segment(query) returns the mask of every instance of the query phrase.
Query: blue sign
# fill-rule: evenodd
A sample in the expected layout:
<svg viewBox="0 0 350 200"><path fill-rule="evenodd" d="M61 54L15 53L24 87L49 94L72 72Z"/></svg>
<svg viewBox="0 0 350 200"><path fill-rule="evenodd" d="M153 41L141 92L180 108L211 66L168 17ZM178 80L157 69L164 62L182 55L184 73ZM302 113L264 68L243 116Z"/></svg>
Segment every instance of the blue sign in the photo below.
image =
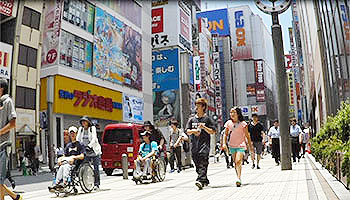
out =
<svg viewBox="0 0 350 200"><path fill-rule="evenodd" d="M191 86L192 85L193 87L194 83L194 78L193 63L193 56L191 55L189 55L189 70L190 78L189 82Z"/></svg>
<svg viewBox="0 0 350 200"><path fill-rule="evenodd" d="M220 36L229 36L230 34L230 29L228 21L228 13L226 7L225 9L221 9L217 10L203 12L199 13L196 15L197 19L202 18L207 18L208 20L208 26L209 31L213 34L217 34Z"/></svg>
<svg viewBox="0 0 350 200"><path fill-rule="evenodd" d="M153 91L155 92L168 90L175 89L179 89L179 53L178 49L172 49L168 50L154 51L152 53L152 63L153 85Z"/></svg>

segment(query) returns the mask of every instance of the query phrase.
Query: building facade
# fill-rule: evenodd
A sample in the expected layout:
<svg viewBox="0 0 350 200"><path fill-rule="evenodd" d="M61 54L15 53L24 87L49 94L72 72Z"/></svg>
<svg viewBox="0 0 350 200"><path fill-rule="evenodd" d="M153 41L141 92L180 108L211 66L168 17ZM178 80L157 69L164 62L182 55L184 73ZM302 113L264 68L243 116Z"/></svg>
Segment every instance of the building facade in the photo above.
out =
<svg viewBox="0 0 350 200"><path fill-rule="evenodd" d="M42 67L40 75L41 79L40 113L42 124L42 129L46 134L46 138L42 140L52 148L64 146L63 131L72 125L80 126L79 119L83 116L88 116L97 127L99 138L107 124L121 122L142 123L146 120L152 119L152 90L150 86L152 82L151 55L151 29L149 25L151 21L151 1L81 1L73 0L63 1L45 1L45 11L43 31L43 50L41 54L41 63ZM54 149L45 149L46 152Z"/></svg>

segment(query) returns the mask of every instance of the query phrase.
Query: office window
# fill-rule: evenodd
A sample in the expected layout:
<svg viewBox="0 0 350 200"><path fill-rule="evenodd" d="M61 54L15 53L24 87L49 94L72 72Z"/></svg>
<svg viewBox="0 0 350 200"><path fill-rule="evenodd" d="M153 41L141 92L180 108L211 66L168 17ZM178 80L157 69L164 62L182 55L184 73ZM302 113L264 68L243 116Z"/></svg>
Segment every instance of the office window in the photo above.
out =
<svg viewBox="0 0 350 200"><path fill-rule="evenodd" d="M72 24L81 28L90 33L93 33L94 29L94 23L95 9L93 5L85 1L71 0L66 0L64 1L63 10L63 20L67 21Z"/></svg>
<svg viewBox="0 0 350 200"><path fill-rule="evenodd" d="M37 53L37 49L32 48L21 44L19 46L19 52L18 63L23 65L31 67L36 68Z"/></svg>
<svg viewBox="0 0 350 200"><path fill-rule="evenodd" d="M16 88L16 100L15 104L16 108L32 109L34 110L36 106L36 90L34 89L18 86Z"/></svg>
<svg viewBox="0 0 350 200"><path fill-rule="evenodd" d="M34 10L27 7L24 7L23 15L22 24L28 26L37 30L39 30L40 22L40 13Z"/></svg>

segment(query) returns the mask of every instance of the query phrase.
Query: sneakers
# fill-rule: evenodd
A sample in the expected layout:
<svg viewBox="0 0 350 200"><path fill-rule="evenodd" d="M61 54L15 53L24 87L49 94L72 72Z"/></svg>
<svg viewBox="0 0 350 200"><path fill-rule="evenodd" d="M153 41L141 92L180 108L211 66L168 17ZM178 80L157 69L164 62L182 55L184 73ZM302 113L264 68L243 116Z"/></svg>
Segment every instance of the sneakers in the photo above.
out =
<svg viewBox="0 0 350 200"><path fill-rule="evenodd" d="M202 190L203 188L203 186L201 182L197 181L196 180L195 185L199 188L197 189Z"/></svg>
<svg viewBox="0 0 350 200"><path fill-rule="evenodd" d="M257 165L257 169L260 169L259 165Z"/></svg>
<svg viewBox="0 0 350 200"><path fill-rule="evenodd" d="M23 196L18 194L14 200L23 200Z"/></svg>
<svg viewBox="0 0 350 200"><path fill-rule="evenodd" d="M227 169L230 169L230 165L227 165Z"/></svg>
<svg viewBox="0 0 350 200"><path fill-rule="evenodd" d="M175 169L171 169L169 173L171 173L175 172Z"/></svg>
<svg viewBox="0 0 350 200"><path fill-rule="evenodd" d="M178 169L177 172L180 173L181 171L181 169Z"/></svg>
<svg viewBox="0 0 350 200"><path fill-rule="evenodd" d="M255 168L255 164L253 162L252 167L253 170Z"/></svg>

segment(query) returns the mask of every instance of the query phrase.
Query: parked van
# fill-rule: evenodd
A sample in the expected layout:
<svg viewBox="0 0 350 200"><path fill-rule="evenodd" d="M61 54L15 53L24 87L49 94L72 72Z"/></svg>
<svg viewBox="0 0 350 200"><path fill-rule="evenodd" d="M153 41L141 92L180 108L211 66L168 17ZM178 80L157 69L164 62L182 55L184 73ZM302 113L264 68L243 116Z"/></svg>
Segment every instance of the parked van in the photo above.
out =
<svg viewBox="0 0 350 200"><path fill-rule="evenodd" d="M122 154L126 154L128 158L128 169L134 169L134 160L137 158L139 146L140 146L141 140L140 134L144 131L143 125L139 124L127 123L120 123L118 124L110 124L105 127L102 137L102 151L101 164L104 171L108 176L112 175L114 169L122 169Z"/></svg>

